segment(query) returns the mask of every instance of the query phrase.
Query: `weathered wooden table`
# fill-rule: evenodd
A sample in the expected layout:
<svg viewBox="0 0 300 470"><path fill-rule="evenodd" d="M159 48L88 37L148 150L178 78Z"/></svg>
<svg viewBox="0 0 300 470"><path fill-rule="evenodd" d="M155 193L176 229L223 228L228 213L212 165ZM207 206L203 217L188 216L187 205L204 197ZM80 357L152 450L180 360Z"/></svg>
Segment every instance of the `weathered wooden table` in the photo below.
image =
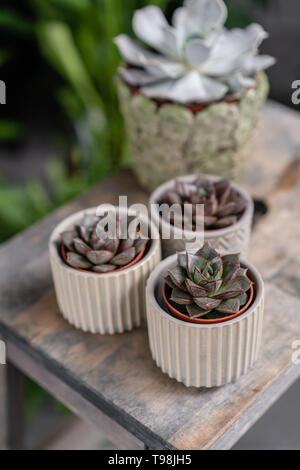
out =
<svg viewBox="0 0 300 470"><path fill-rule="evenodd" d="M80 416L104 428L107 436L121 449L149 448L154 449L229 449L300 375L300 366L292 363L293 343L300 339L300 258L299 251L300 229L300 118L297 113L270 102L265 108L251 157L251 168L244 183L254 197L264 200L268 207L268 213L257 222L253 235L250 260L260 269L266 282L266 302L264 335L261 356L254 369L236 383L216 389L205 390L189 389L165 376L154 364L150 355L145 329L111 337L94 336L78 331L67 323L58 312L50 274L47 250L48 237L54 226L65 216L79 209L105 202L117 202L117 194L128 194L129 203L146 201L147 195L141 190L130 172L123 172L57 211L39 223L2 246L0 250L0 333L7 346L8 365L0 367L0 447L22 448L23 373L31 377Z"/></svg>

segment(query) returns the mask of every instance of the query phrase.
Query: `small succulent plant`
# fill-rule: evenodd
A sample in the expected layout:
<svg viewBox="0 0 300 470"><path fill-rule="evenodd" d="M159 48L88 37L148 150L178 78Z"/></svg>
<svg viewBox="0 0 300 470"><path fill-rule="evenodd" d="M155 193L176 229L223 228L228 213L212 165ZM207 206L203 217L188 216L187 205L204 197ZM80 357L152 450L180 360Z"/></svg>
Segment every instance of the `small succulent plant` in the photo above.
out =
<svg viewBox="0 0 300 470"><path fill-rule="evenodd" d="M82 223L76 226L71 230L61 233L61 239L66 251L66 259L69 265L75 268L92 271L98 273L105 273L112 272L126 266L131 263L147 244L148 240L139 230L139 223L137 218L128 218L128 225L133 224L137 231L136 237L120 238L116 235L108 235L101 237L101 232L98 225L102 218L93 215L85 214ZM118 235L118 226L115 231Z"/></svg>
<svg viewBox="0 0 300 470"><path fill-rule="evenodd" d="M251 287L252 283L247 276L247 269L242 268L240 264L239 254L231 254L222 256L211 247L207 242L195 255L187 252L178 254L178 264L174 269L170 270L165 280L168 285L172 288L172 292L170 296L170 301L174 303L176 307L193 319L197 318L214 319L228 316L239 312L242 307L247 304L248 298L247 292Z"/></svg>
<svg viewBox="0 0 300 470"><path fill-rule="evenodd" d="M244 29L227 30L224 26L227 16L227 8L222 0L185 0L184 6L175 11L171 26L167 21L160 8L151 5L136 11L133 18L133 29L136 35L148 48L124 34L117 37L115 41L127 66L120 68L120 74L127 83L139 87L147 97L170 100L184 104L195 103L206 103L222 99L227 96L240 96L244 89L255 85L255 78L258 72L274 64L274 59L266 55L258 55L258 47L268 35L259 24L253 24Z"/></svg>
<svg viewBox="0 0 300 470"><path fill-rule="evenodd" d="M185 228L194 229L197 224L197 205L203 204L204 208L204 226L205 230L214 230L228 227L236 223L246 209L247 202L238 191L234 189L229 181L225 179L214 182L207 177L197 176L194 181L188 183L178 180L174 184L174 188L166 192L162 197L161 203L165 203L172 207L175 203L181 206L180 214L185 214L188 220L184 220L184 224ZM172 215L170 210L170 219L173 224L182 227L182 218L177 218ZM189 204L192 209L192 214L184 210L185 204Z"/></svg>

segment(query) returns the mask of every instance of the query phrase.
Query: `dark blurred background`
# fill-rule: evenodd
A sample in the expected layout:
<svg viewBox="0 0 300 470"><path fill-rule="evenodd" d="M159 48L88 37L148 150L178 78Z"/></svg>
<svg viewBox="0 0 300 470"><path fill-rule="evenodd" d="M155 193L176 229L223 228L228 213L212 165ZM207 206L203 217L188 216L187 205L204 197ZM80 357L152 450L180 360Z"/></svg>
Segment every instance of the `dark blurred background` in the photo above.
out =
<svg viewBox="0 0 300 470"><path fill-rule="evenodd" d="M130 158L122 119L119 112L113 77L120 60L112 40L120 32L131 33L131 20L133 11L149 4L156 4L166 11L169 18L182 1L174 0L1 0L0 13L0 79L5 81L7 89L6 104L0 107L0 243L7 239L45 215L56 207L122 167L130 165ZM300 56L297 49L300 39L299 17L300 13L300 0L228 0L229 14L228 27L245 26L254 21L260 22L271 35L260 50L277 57L277 65L268 71L271 83L271 98L291 107L291 82L300 78ZM46 398L33 383L28 382L28 413L30 417Z"/></svg>

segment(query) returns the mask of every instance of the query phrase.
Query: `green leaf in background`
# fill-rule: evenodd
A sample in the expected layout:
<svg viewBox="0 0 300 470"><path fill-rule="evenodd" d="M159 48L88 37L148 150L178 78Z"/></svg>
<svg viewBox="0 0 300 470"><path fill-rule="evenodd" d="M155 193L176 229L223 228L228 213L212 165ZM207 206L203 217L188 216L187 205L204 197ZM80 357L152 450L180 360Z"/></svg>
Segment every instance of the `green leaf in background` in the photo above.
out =
<svg viewBox="0 0 300 470"><path fill-rule="evenodd" d="M37 27L37 32L41 47L45 55L56 68L73 87L81 98L83 103L88 106L103 108L103 102L101 97L98 93L93 84L82 60L74 43L72 33L69 27L63 23L53 22L42 23Z"/></svg>
<svg viewBox="0 0 300 470"><path fill-rule="evenodd" d="M38 220L54 208L54 204L50 200L42 184L36 182L32 183L28 183L24 186L18 185L13 185L0 181L0 242L4 241L11 236L24 229Z"/></svg>
<svg viewBox="0 0 300 470"><path fill-rule="evenodd" d="M18 123L14 121L8 120L0 120L0 142L8 142L17 140L21 138L23 134L23 130L21 125Z"/></svg>
<svg viewBox="0 0 300 470"><path fill-rule="evenodd" d="M4 64L9 59L10 55L10 54L8 50L1 49L3 50L0 50L0 66Z"/></svg>
<svg viewBox="0 0 300 470"><path fill-rule="evenodd" d="M19 33L24 34L28 34L33 32L33 28L32 24L31 24L15 11L9 9L1 8L0 11L0 29L4 29L4 30L19 34Z"/></svg>

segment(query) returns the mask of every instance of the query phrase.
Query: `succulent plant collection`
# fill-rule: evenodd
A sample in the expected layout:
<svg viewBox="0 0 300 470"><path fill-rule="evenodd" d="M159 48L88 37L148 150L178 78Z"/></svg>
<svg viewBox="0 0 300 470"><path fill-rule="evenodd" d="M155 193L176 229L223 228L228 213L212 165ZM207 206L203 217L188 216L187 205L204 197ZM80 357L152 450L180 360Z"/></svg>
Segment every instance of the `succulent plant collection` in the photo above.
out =
<svg viewBox="0 0 300 470"><path fill-rule="evenodd" d="M126 64L120 68L119 73L126 83L138 87L143 94L151 98L174 101L181 104L206 103L222 100L228 97L240 97L244 89L255 87L257 73L274 64L273 57L258 54L258 49L267 34L259 24L252 24L244 29L226 29L224 25L227 18L227 8L222 0L185 0L183 7L176 9L171 24L168 23L160 8L156 6L148 6L135 12L133 19L133 30L141 43L124 34L117 37L115 41Z"/></svg>
<svg viewBox="0 0 300 470"><path fill-rule="evenodd" d="M168 276L165 279L166 284L172 289L170 300L174 304L191 318L217 319L238 313L248 300L248 292L253 284L247 276L247 270L242 267L240 263L239 254L232 254L222 256L211 247L207 242L199 251L193 254L187 252L178 254L178 263L176 267L168 272Z"/></svg>
<svg viewBox="0 0 300 470"><path fill-rule="evenodd" d="M69 265L74 268L103 274L115 271L125 267L131 263L145 248L149 239L143 235L139 229L139 222L137 218L132 217L128 219L127 230L129 225L136 228L135 238L130 236L130 231L126 230L127 237L119 234L118 223L119 219L117 219L117 227L114 234L104 233L103 229L99 229L99 223L104 218L89 214L85 214L82 222L70 230L64 231L61 235L61 240L66 252L66 260Z"/></svg>
<svg viewBox="0 0 300 470"><path fill-rule="evenodd" d="M205 230L215 230L228 227L236 223L242 215L246 208L247 203L240 193L233 188L230 182L225 179L214 181L204 176L196 176L193 182L187 182L180 180L176 180L174 184L174 188L167 191L162 197L161 203L167 203L170 207L170 219L173 224L182 227L182 219L176 219L171 209L174 204L181 205L181 212L190 220L184 220L185 226L194 229L197 224L197 217L203 217L197 214L196 207L200 204L204 206L204 226ZM189 213L183 210L186 204L189 204L192 209L191 218Z"/></svg>
<svg viewBox="0 0 300 470"><path fill-rule="evenodd" d="M145 220L151 227L151 247L146 250L149 239L142 232L142 224L137 217L129 217L125 234L121 228L121 214L129 215L127 208L119 208L116 231L106 230L102 217L96 216L93 208L71 215L54 230L49 243L51 265L59 307L65 318L74 326L93 333L108 334L122 333L139 326L147 313L149 343L153 358L165 373L188 386L205 387L219 386L237 379L251 367L258 356L262 334L264 307L264 289L261 277L254 267L239 255L246 257L253 215L253 202L247 192L229 180L238 176L243 165L241 152L251 137L268 91L268 80L262 71L274 63L273 57L258 54L258 48L267 35L260 25L253 24L244 29L226 29L227 9L223 0L185 0L182 7L177 9L170 25L158 6L148 6L134 13L133 29L140 42L122 34L114 39L126 64L120 67L116 82L135 161L133 167L143 185L153 191L149 203L153 220ZM187 230L191 231L198 251L184 252L189 243ZM166 259L161 262L161 243ZM204 213L197 210L200 205L204 207ZM163 236L166 227L169 238Z"/></svg>

